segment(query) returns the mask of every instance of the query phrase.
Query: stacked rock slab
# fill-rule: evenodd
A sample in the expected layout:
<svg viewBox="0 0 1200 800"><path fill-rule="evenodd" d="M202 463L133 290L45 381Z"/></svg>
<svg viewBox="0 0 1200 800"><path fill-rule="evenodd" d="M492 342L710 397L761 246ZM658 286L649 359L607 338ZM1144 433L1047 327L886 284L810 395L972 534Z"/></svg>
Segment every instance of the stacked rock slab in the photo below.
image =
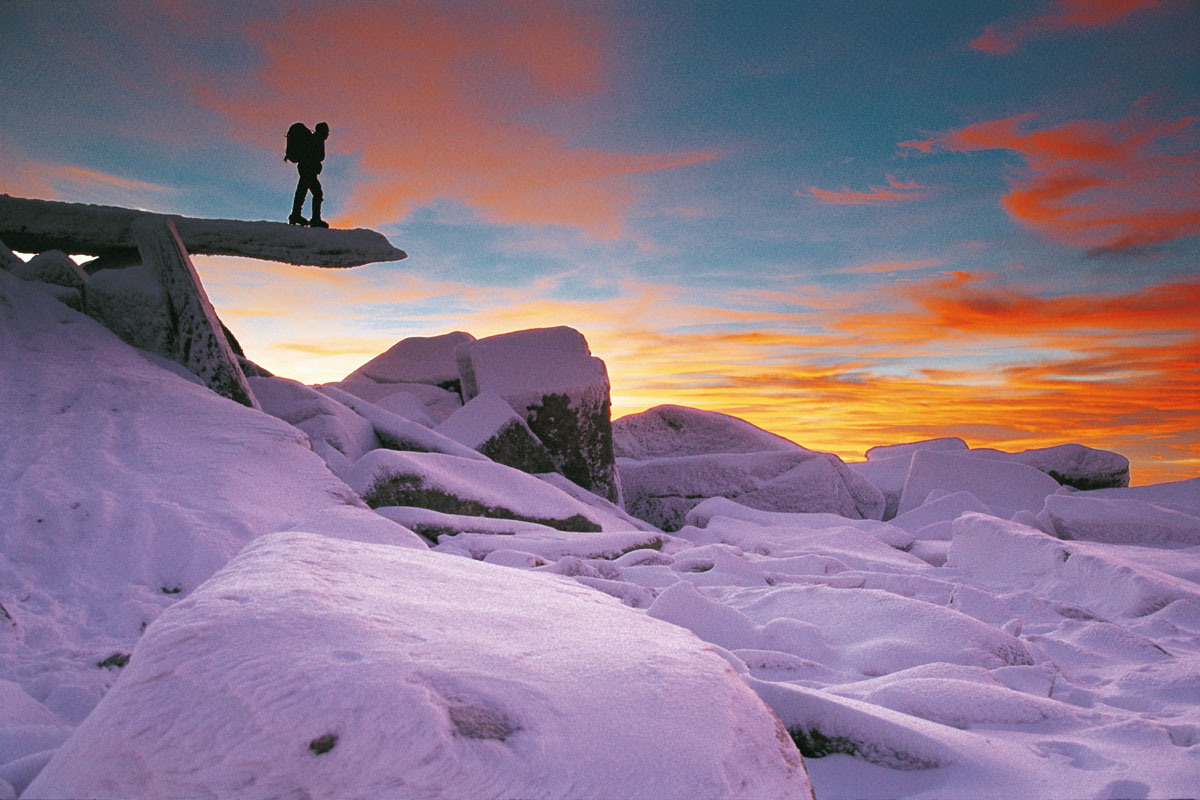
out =
<svg viewBox="0 0 1200 800"><path fill-rule="evenodd" d="M547 447L556 470L587 490L620 505L621 494L614 461L612 436L610 388L605 362L592 356L584 336L572 328L560 326L504 334L461 344L455 349L464 402L489 391L498 395L523 417L534 435Z"/></svg>

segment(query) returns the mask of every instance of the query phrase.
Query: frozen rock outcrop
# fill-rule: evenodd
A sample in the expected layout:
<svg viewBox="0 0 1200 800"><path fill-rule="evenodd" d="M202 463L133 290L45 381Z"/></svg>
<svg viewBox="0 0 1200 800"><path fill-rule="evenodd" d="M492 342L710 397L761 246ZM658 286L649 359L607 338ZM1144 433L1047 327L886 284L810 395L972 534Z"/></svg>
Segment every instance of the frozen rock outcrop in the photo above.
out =
<svg viewBox="0 0 1200 800"><path fill-rule="evenodd" d="M27 790L31 796L157 797L181 793L250 798L299 797L634 797L692 800L751 797L771 800L812 796L802 759L770 710L711 648L682 630L624 608L613 599L569 581L417 550L347 542L292 531L256 540L199 591L167 612L145 634L118 684ZM531 626L529 608L539 609L539 622Z"/></svg>
<svg viewBox="0 0 1200 800"><path fill-rule="evenodd" d="M131 345L164 356L173 350L174 328L171 318L168 297L155 271L143 264L120 269L101 270L89 277L83 311Z"/></svg>
<svg viewBox="0 0 1200 800"><path fill-rule="evenodd" d="M900 444L875 446L867 450L865 455L868 461L873 461L901 457L911 457L913 453L926 450L941 452L964 452L968 450L967 442L957 437L943 437Z"/></svg>
<svg viewBox="0 0 1200 800"><path fill-rule="evenodd" d="M602 529L591 507L569 496L560 490L521 471L486 460L472 460L446 454L375 450L361 458L346 475L347 482L371 507L390 506L412 506L463 515L532 521L562 530L581 531L598 531Z"/></svg>
<svg viewBox="0 0 1200 800"><path fill-rule="evenodd" d="M25 280L37 281L82 290L87 282L87 275L67 254L59 250L53 249L39 253L26 262L20 262L11 267L13 274Z"/></svg>
<svg viewBox="0 0 1200 800"><path fill-rule="evenodd" d="M310 387L293 380L274 377L252 377L247 379L264 412L275 416L307 433L313 442L314 450L330 461L327 448L335 449L346 460L352 463L380 445L370 422L342 404Z"/></svg>
<svg viewBox="0 0 1200 800"><path fill-rule="evenodd" d="M612 423L615 456L639 460L720 453L748 453L774 451L795 451L801 449L796 443L757 427L744 420L725 414L677 405L660 405L642 412L625 416Z"/></svg>
<svg viewBox="0 0 1200 800"><path fill-rule="evenodd" d="M475 337L466 332L456 331L448 334L431 337L409 337L398 342L386 351L367 362L346 377L343 382L353 383L365 381L386 385L407 383L428 384L459 393L459 380L458 367L455 357L455 347L475 341Z"/></svg>
<svg viewBox="0 0 1200 800"><path fill-rule="evenodd" d="M1048 517L1054 533L1061 539L1076 539L1120 544L1171 547L1191 547L1200 545L1200 519L1195 516L1134 499L1109 499L1089 496L1086 492L1070 495L1054 495L1046 498L1044 514Z"/></svg>
<svg viewBox="0 0 1200 800"><path fill-rule="evenodd" d="M583 335L569 327L556 327L512 332L458 345L456 353L464 401L489 391L498 395L525 419L530 428L551 454L556 470L584 488L617 504L621 496L614 462L608 374L603 361L592 356Z"/></svg>
<svg viewBox="0 0 1200 800"><path fill-rule="evenodd" d="M643 460L620 458L618 462L627 508L630 513L668 531L679 529L691 509L707 498L726 497L751 508L767 511L804 512L827 512L854 519L880 519L884 508L883 496L875 487L852 471L835 456L794 446L791 450L745 453L723 453Z"/></svg>
<svg viewBox="0 0 1200 800"><path fill-rule="evenodd" d="M477 395L437 427L437 431L479 452L494 461L530 473L554 472L555 466L548 450L532 432L526 422L502 399L493 392Z"/></svg>
<svg viewBox="0 0 1200 800"><path fill-rule="evenodd" d="M1061 484L1082 490L1128 487L1130 478L1128 459L1120 454L1072 443L1011 453L990 449L975 449L970 453L980 457L1011 461L1030 466L1049 475Z"/></svg>
<svg viewBox="0 0 1200 800"><path fill-rule="evenodd" d="M0 241L0 269L11 271L18 269L21 265L25 263L23 259L19 257L2 241Z"/></svg>
<svg viewBox="0 0 1200 800"><path fill-rule="evenodd" d="M974 457L968 454L948 453L931 450L922 450L914 452L898 510L898 514L904 514L924 504L932 491L938 490L946 492L967 491L985 504L996 514L1007 518L1022 510L1035 514L1042 509L1046 497L1059 491L1058 482L1035 468L1005 460Z"/></svg>
<svg viewBox="0 0 1200 800"><path fill-rule="evenodd" d="M154 270L166 295L173 327L171 340L162 355L173 359L202 379L207 386L222 395L244 405L257 408L257 403L219 321L171 219L152 215L142 215L130 224L131 235L136 243L142 262Z"/></svg>
<svg viewBox="0 0 1200 800"><path fill-rule="evenodd" d="M171 219L187 252L196 255L234 255L294 264L328 267L350 267L374 262L402 260L407 254L395 248L379 233L365 229L343 230L316 229L273 222L203 219L172 215ZM117 207L28 199L0 194L0 240L22 252L39 252L51 249L107 257L111 263L136 263L138 247L133 230L134 223L148 214L144 211Z"/></svg>

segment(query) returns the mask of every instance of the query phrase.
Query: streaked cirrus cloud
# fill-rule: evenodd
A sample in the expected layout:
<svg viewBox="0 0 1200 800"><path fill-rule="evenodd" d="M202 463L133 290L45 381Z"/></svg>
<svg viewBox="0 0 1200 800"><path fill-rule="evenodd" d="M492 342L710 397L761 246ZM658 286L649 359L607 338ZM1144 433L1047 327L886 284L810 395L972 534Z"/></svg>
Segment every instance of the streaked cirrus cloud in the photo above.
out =
<svg viewBox="0 0 1200 800"><path fill-rule="evenodd" d="M969 46L974 49L994 54L1011 53L1027 40L1051 34L1105 27L1112 25L1137 12L1155 8L1163 4L1163 0L1056 0L1042 13L1031 17L1012 20L986 26L983 34L970 42Z"/></svg>
<svg viewBox="0 0 1200 800"><path fill-rule="evenodd" d="M958 152L1004 149L1020 155L1026 166L1009 176L1009 189L1001 204L1011 217L1056 241L1097 251L1152 245L1200 233L1200 150L1197 146L1197 116L1166 120L1152 119L1139 106L1116 122L1088 119L1038 127L1034 123L1038 115L1032 112L973 124L926 140L900 143L927 154L939 150Z"/></svg>
<svg viewBox="0 0 1200 800"><path fill-rule="evenodd" d="M928 196L930 187L922 186L914 181L902 181L891 175L887 175L887 186L870 186L867 191L858 191L845 188L838 190L827 190L812 186L807 186L805 192L797 192L798 196L815 198L820 204L839 205L881 205L920 199Z"/></svg>

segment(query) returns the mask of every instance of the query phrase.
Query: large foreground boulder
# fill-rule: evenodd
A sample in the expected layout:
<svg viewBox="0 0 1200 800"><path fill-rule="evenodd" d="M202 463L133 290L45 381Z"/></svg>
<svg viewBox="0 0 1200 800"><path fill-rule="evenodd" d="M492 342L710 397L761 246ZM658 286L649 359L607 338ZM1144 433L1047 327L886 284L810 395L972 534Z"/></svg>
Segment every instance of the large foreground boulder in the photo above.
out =
<svg viewBox="0 0 1200 800"><path fill-rule="evenodd" d="M258 539L188 599L169 610L145 633L118 683L27 790L35 797L113 797L508 798L651 797L661 799L812 797L801 757L774 715L721 657L687 631L626 609L613 599L569 581L417 550L340 541L305 533L283 533ZM530 625L530 607L539 609L539 624Z"/></svg>
<svg viewBox="0 0 1200 800"><path fill-rule="evenodd" d="M496 393L524 418L535 436L548 448L556 470L582 487L617 504L621 496L614 462L609 383L605 362L592 356L583 335L568 326L520 331L459 344L456 353L464 400L468 401L482 393Z"/></svg>

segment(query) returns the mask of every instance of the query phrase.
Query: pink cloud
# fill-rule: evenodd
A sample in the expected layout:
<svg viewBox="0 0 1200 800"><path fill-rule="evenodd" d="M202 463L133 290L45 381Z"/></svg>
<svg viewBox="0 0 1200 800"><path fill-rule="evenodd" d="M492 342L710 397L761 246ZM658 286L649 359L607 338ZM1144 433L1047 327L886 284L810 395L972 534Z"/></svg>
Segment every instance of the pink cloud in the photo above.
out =
<svg viewBox="0 0 1200 800"><path fill-rule="evenodd" d="M929 188L912 181L908 182L900 181L893 176L887 175L887 186L870 186L868 191L857 191L846 188L839 191L824 190L814 186L806 187L807 193L798 191L797 195L804 197L812 197L822 204L833 205L877 205L895 203L924 198L929 194L925 190Z"/></svg>
<svg viewBox="0 0 1200 800"><path fill-rule="evenodd" d="M620 235L627 212L638 196L633 174L698 164L718 158L715 152L621 153L574 146L571 131L545 121L545 111L570 107L605 87L610 33L605 20L581 6L561 6L551 3L439 5L411 1L348 6L328 4L317 14L291 7L278 18L261 21L249 31L261 49L262 61L251 81L229 90L201 89L202 102L229 117L235 129L264 146L282 147L282 130L294 119L327 120L332 128L329 152L356 156L359 176L339 215L342 223L376 225L404 218L412 209L446 198L472 207L490 222L570 225L604 237ZM571 121L584 133L585 123Z"/></svg>
<svg viewBox="0 0 1200 800"><path fill-rule="evenodd" d="M1155 8L1163 4L1163 0L1057 0L1042 14L1030 18L986 26L983 34L970 42L969 46L974 49L994 54L1010 53L1027 40L1053 33L1108 27L1139 11Z"/></svg>
<svg viewBox="0 0 1200 800"><path fill-rule="evenodd" d="M1079 120L1033 130L1028 124L1036 115L1031 113L976 123L941 135L927 142L915 143L921 151L932 152L934 148L957 152L1000 149L1020 154L1027 167L1011 177L1002 205L1011 217L1054 240L1090 249L1116 249L1155 244L1200 233L1200 154L1194 144L1197 116L1168 121L1151 120L1137 110L1118 122Z"/></svg>

